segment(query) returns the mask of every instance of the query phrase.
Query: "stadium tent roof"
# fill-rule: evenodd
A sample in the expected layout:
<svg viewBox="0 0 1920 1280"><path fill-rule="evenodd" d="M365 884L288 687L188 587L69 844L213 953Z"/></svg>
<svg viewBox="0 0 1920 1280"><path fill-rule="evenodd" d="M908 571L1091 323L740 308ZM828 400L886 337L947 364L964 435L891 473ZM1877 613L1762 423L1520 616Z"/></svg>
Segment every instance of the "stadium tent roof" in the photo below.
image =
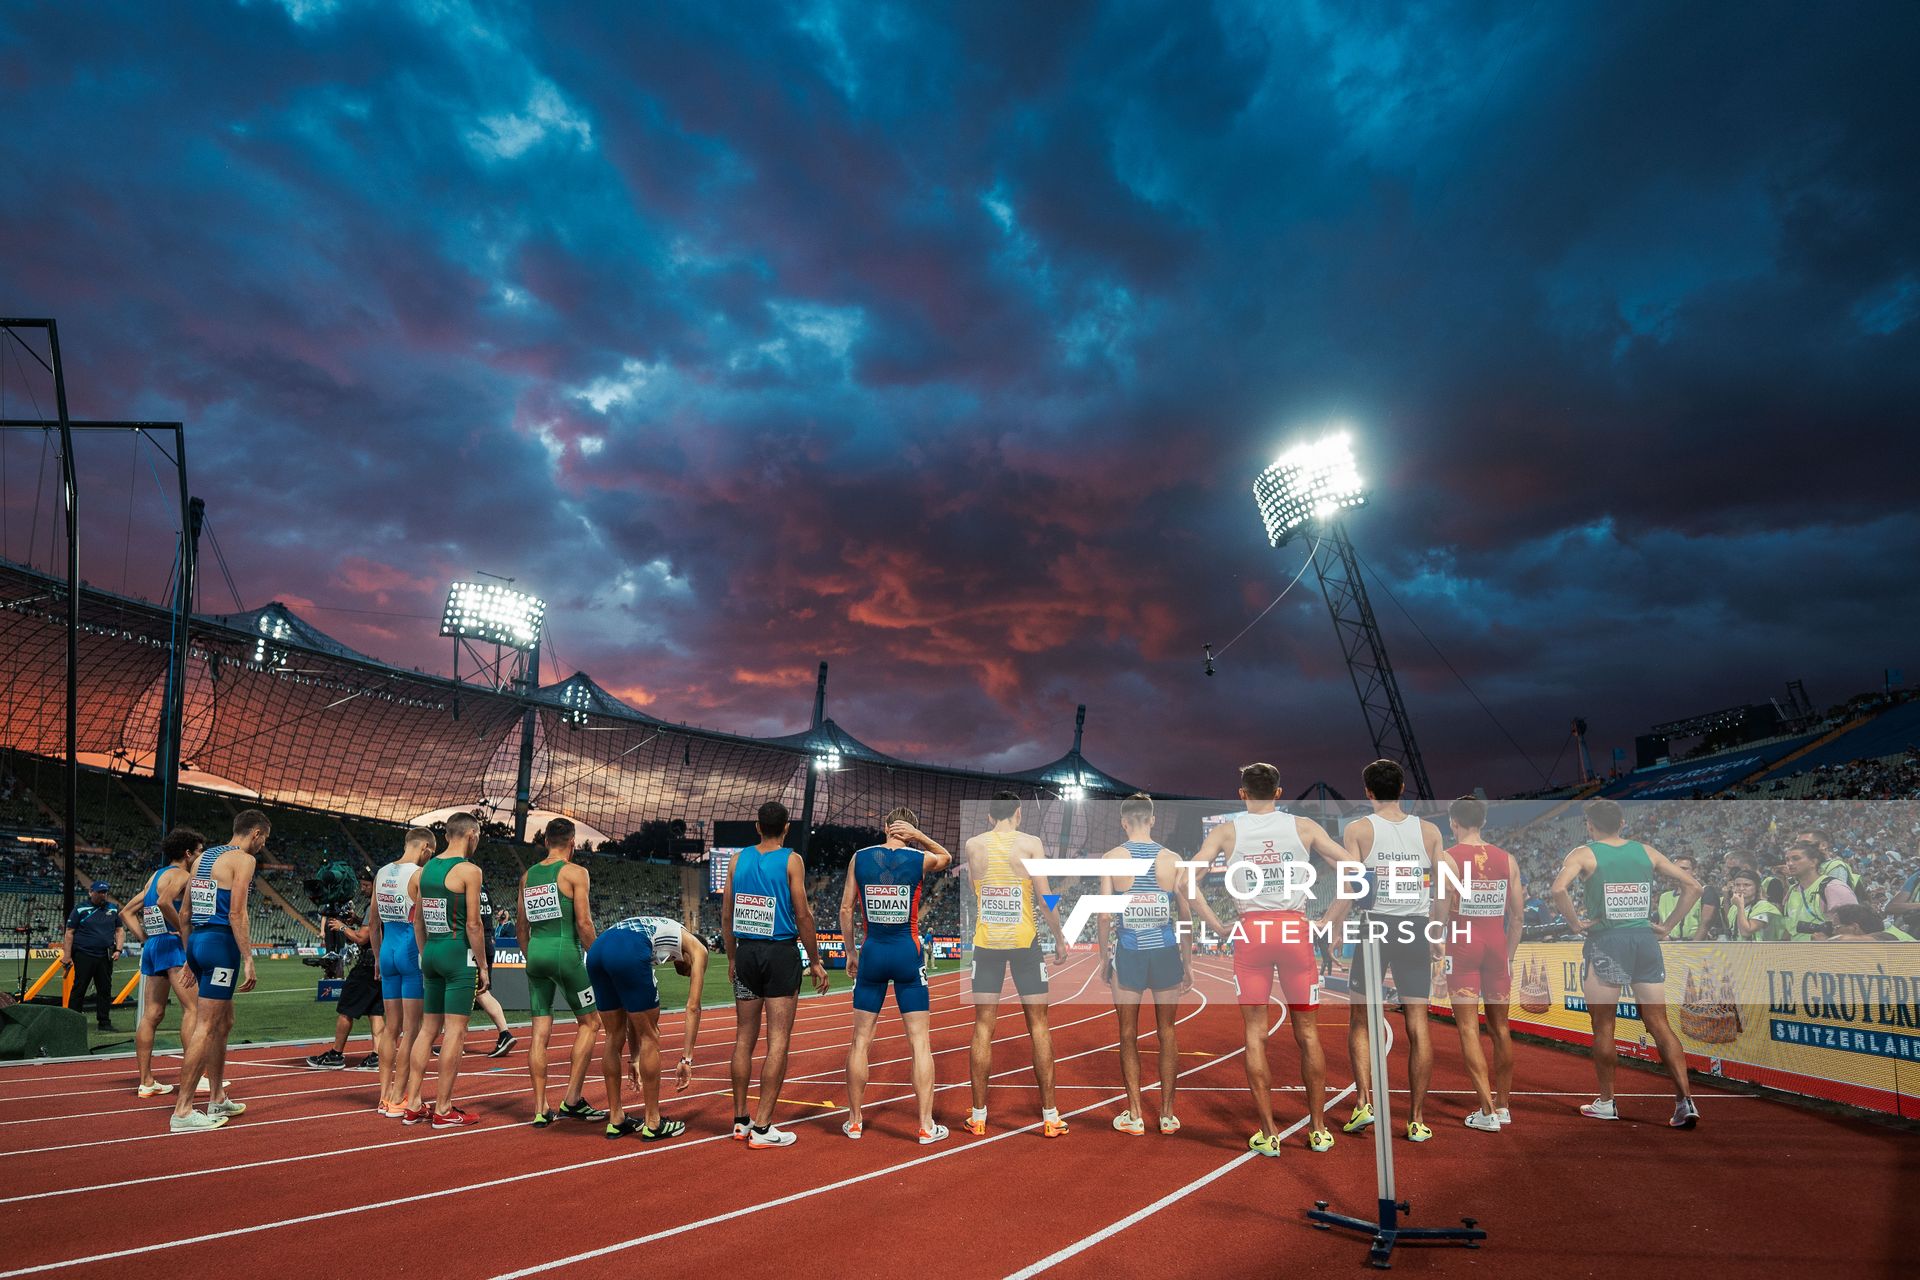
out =
<svg viewBox="0 0 1920 1280"><path fill-rule="evenodd" d="M439 807L513 794L522 723L529 708L537 713L532 803L611 832L626 832L651 817L680 817L697 822L749 816L764 799L782 798L796 814L810 771L816 786L815 822L873 823L896 804L915 808L937 839L957 838L962 804L1010 788L1032 802L1036 819L1062 802L1061 791L1076 778L1091 797L1134 790L1073 753L1034 769L1005 773L906 761L870 747L830 720L801 733L760 738L665 721L627 704L582 673L531 692L500 690L390 665L351 649L278 602L232 615L195 615L191 627L182 754L187 766L228 780L271 801L396 822ZM88 587L82 589L80 750L150 761L159 731L172 619L162 606ZM51 757L64 752L64 585L28 567L0 560L0 745ZM1046 819L1064 845L1090 820L1068 814ZM828 750L838 757L834 769L812 768Z"/></svg>

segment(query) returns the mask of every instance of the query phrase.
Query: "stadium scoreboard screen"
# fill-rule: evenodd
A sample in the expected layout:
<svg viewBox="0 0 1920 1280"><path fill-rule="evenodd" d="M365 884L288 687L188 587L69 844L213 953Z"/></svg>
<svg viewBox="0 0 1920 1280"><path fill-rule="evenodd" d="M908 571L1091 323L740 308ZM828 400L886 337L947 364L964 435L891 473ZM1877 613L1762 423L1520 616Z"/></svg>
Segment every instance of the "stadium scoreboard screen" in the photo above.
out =
<svg viewBox="0 0 1920 1280"><path fill-rule="evenodd" d="M707 879L707 890L710 895L717 897L724 894L731 862L740 850L736 848L725 848L718 847L710 849L707 861L708 874Z"/></svg>

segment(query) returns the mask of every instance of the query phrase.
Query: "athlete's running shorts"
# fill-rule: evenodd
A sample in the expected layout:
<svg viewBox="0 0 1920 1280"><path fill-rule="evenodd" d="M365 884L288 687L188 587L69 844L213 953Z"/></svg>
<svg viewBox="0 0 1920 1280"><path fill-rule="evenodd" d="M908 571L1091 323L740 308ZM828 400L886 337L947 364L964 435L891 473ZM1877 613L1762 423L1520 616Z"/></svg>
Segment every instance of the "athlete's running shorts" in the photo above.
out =
<svg viewBox="0 0 1920 1280"><path fill-rule="evenodd" d="M525 969L528 984L530 1013L534 1017L552 1017L554 1009L554 994L556 984L570 1011L577 1016L594 1008L596 999L583 956L576 941L564 937L536 938L530 940Z"/></svg>
<svg viewBox="0 0 1920 1280"><path fill-rule="evenodd" d="M150 936L143 945L140 958L140 972L147 976L159 976L187 963L184 944L177 934L165 933Z"/></svg>
<svg viewBox="0 0 1920 1280"><path fill-rule="evenodd" d="M1233 926L1233 972L1239 1005L1266 1005L1270 1000L1277 975L1284 1005L1291 1010L1314 1010L1319 1004L1319 971L1306 916L1298 912L1274 911L1251 911L1242 914Z"/></svg>
<svg viewBox="0 0 1920 1280"><path fill-rule="evenodd" d="M889 984L893 987L896 1005L901 1013L929 1011L930 998L919 948L912 938L868 937L861 947L852 999L854 1009L877 1014L882 1010Z"/></svg>
<svg viewBox="0 0 1920 1280"><path fill-rule="evenodd" d="M241 958L237 942L229 926L203 925L191 930L186 947L187 961L198 980L198 995L201 1000L231 1001L240 976Z"/></svg>
<svg viewBox="0 0 1920 1280"><path fill-rule="evenodd" d="M658 1009L660 1002L654 975L654 952L652 936L643 929L611 929L598 935L585 957L584 970L591 984L590 1001L604 1013L641 1013Z"/></svg>
<svg viewBox="0 0 1920 1280"><path fill-rule="evenodd" d="M402 922L387 926L383 923L379 961L381 995L384 1000L421 1000L424 994L423 981L418 944L411 924Z"/></svg>
<svg viewBox="0 0 1920 1280"><path fill-rule="evenodd" d="M1115 982L1122 989L1134 992L1163 992L1180 988L1185 980L1185 966L1178 946L1143 949L1130 949L1123 946L1116 948L1114 955Z"/></svg>
<svg viewBox="0 0 1920 1280"><path fill-rule="evenodd" d="M423 1013L427 1015L466 1017L472 1013L476 996L477 968L463 932L459 934L429 935L426 947L421 955Z"/></svg>
<svg viewBox="0 0 1920 1280"><path fill-rule="evenodd" d="M1619 989L1636 984L1664 983L1665 979L1664 959L1660 942L1651 928L1627 927L1589 933L1583 945L1583 967L1602 983Z"/></svg>
<svg viewBox="0 0 1920 1280"><path fill-rule="evenodd" d="M1425 932L1430 920L1425 916L1399 916L1362 913L1360 926L1363 939L1384 925L1385 939L1376 943L1385 973L1391 975L1396 992L1402 1000L1426 1001L1432 997L1433 947ZM1378 993L1383 990L1383 977L1370 973L1367 959L1368 949L1364 942L1356 946L1353 986L1360 990Z"/></svg>
<svg viewBox="0 0 1920 1280"><path fill-rule="evenodd" d="M1511 996L1511 972L1507 938L1503 928L1477 928L1471 938L1449 942L1447 953L1447 986L1450 997L1480 997L1489 1003L1507 1003Z"/></svg>
<svg viewBox="0 0 1920 1280"><path fill-rule="evenodd" d="M994 948L975 946L972 953L971 990L975 998L984 997L997 1000L1002 993L1007 973L1011 970L1016 991L1023 1001L1045 1001L1048 993L1048 984L1043 955L1038 944L1020 948Z"/></svg>
<svg viewBox="0 0 1920 1280"><path fill-rule="evenodd" d="M364 1017L384 1016L385 1010L380 984L376 981L370 968L355 968L344 981L336 1008L338 1014L354 1020Z"/></svg>
<svg viewBox="0 0 1920 1280"><path fill-rule="evenodd" d="M799 992L803 970L798 943L793 939L736 938L734 961L734 994L737 1001L795 997Z"/></svg>

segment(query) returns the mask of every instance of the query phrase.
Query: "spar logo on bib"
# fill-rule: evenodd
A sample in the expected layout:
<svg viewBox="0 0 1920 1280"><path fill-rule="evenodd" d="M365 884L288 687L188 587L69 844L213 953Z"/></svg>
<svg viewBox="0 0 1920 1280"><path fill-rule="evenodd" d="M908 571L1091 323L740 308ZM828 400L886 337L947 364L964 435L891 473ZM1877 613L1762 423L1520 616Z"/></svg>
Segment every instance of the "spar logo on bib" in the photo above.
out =
<svg viewBox="0 0 1920 1280"><path fill-rule="evenodd" d="M423 921L428 932L443 934L450 933L447 900L443 898L427 897L422 900Z"/></svg>
<svg viewBox="0 0 1920 1280"><path fill-rule="evenodd" d="M1126 928L1137 930L1150 929L1167 923L1171 919L1170 901L1164 892L1137 892L1129 895L1123 914L1123 923Z"/></svg>
<svg viewBox="0 0 1920 1280"><path fill-rule="evenodd" d="M1651 910L1651 883L1644 882L1610 882L1604 886L1604 903L1606 919L1611 922L1645 921L1649 917Z"/></svg>
<svg viewBox="0 0 1920 1280"><path fill-rule="evenodd" d="M195 921L203 921L210 918L215 912L217 904L217 887L211 878L195 878L190 882L189 893L192 916Z"/></svg>
<svg viewBox="0 0 1920 1280"><path fill-rule="evenodd" d="M530 922L546 922L560 919L562 913L557 884L528 885L524 892L525 918Z"/></svg>
<svg viewBox="0 0 1920 1280"><path fill-rule="evenodd" d="M1484 917L1503 915L1506 909L1507 896L1507 880L1471 880L1467 894L1460 904L1460 913L1467 916Z"/></svg>
<svg viewBox="0 0 1920 1280"><path fill-rule="evenodd" d="M167 932L167 927L164 915L159 906L148 906L143 909L142 919L143 931L150 936Z"/></svg>
<svg viewBox="0 0 1920 1280"><path fill-rule="evenodd" d="M740 893L736 892L734 898L734 933L754 937L771 938L774 932L775 920L775 900L769 895Z"/></svg>
<svg viewBox="0 0 1920 1280"><path fill-rule="evenodd" d="M979 889L979 900L981 920L988 925L1019 925L1027 919L1024 885L982 885Z"/></svg>

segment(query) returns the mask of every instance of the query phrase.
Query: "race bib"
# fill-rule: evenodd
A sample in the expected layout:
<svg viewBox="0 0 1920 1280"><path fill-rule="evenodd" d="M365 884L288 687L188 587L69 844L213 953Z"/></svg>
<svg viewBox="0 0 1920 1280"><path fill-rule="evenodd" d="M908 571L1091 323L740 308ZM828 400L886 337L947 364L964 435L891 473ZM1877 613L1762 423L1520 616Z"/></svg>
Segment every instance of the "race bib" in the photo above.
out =
<svg viewBox="0 0 1920 1280"><path fill-rule="evenodd" d="M217 901L217 886L211 879L195 878L189 884L189 896L192 918L196 921L203 921L212 917L216 911Z"/></svg>
<svg viewBox="0 0 1920 1280"><path fill-rule="evenodd" d="M774 930L776 912L774 899L769 895L735 893L734 900L734 931L736 935L765 938L771 938Z"/></svg>
<svg viewBox="0 0 1920 1280"><path fill-rule="evenodd" d="M234 969L227 967L215 967L212 971L210 985L220 988L231 988L234 984Z"/></svg>
<svg viewBox="0 0 1920 1280"><path fill-rule="evenodd" d="M576 992L576 999L579 1007L583 1009L590 1008L594 1005L594 996L591 987Z"/></svg>
<svg viewBox="0 0 1920 1280"><path fill-rule="evenodd" d="M1507 900L1507 880L1501 879L1488 881L1475 880L1470 882L1467 893L1460 903L1460 914L1473 917L1489 917L1505 915Z"/></svg>
<svg viewBox="0 0 1920 1280"><path fill-rule="evenodd" d="M142 916L143 930L150 937L168 933L168 928L164 914L158 906L148 906L144 908Z"/></svg>
<svg viewBox="0 0 1920 1280"><path fill-rule="evenodd" d="M1149 929L1166 924L1171 918L1170 904L1166 894L1158 892L1137 892L1129 895L1124 910L1123 922L1125 927L1136 930Z"/></svg>
<svg viewBox="0 0 1920 1280"><path fill-rule="evenodd" d="M524 915L529 922L542 922L558 920L562 915L561 900L557 885L552 883L535 886L527 886L524 892Z"/></svg>
<svg viewBox="0 0 1920 1280"><path fill-rule="evenodd" d="M404 886L388 883L380 886L377 892L377 905L382 921L392 923L403 923L409 921L411 912L411 901Z"/></svg>
<svg viewBox="0 0 1920 1280"><path fill-rule="evenodd" d="M1614 882L1604 885L1604 899L1605 917L1610 922L1622 922L1647 921L1651 910L1651 884L1647 882L1635 882L1625 883Z"/></svg>
<svg viewBox="0 0 1920 1280"><path fill-rule="evenodd" d="M1023 885L982 885L979 890L979 901L981 920L989 925L1018 925L1025 922L1028 914Z"/></svg>
<svg viewBox="0 0 1920 1280"><path fill-rule="evenodd" d="M445 934L450 933L448 914L448 904L446 899L434 897L423 897L421 904L423 922L428 933Z"/></svg>
<svg viewBox="0 0 1920 1280"><path fill-rule="evenodd" d="M865 890L865 911L867 920L874 924L904 924L908 921L912 891L910 886L880 885L866 885Z"/></svg>

